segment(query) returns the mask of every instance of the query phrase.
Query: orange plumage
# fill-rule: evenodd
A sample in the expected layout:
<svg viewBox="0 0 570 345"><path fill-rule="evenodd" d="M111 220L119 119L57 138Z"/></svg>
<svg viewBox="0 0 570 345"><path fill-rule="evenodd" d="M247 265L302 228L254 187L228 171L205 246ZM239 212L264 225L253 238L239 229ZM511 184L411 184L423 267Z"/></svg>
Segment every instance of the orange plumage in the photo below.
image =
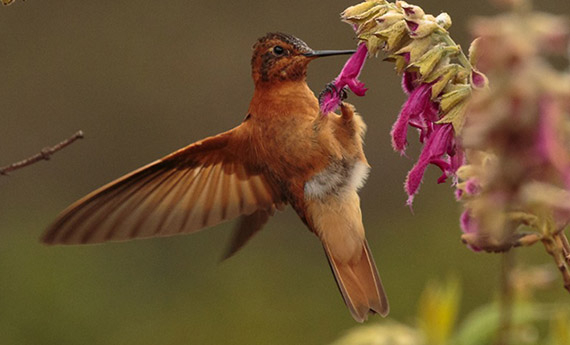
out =
<svg viewBox="0 0 570 345"><path fill-rule="evenodd" d="M271 33L260 39L253 48L252 71L255 89L248 113L242 124L229 131L194 143L100 188L68 207L48 229L42 239L47 244L87 244L190 233L241 216L226 257L233 255L266 223L275 210L290 204L304 222L321 240L342 295L354 319L362 323L370 311L386 316L389 306L364 234L357 190L364 184L369 168L361 146L366 125L349 104L341 104L341 114L320 114L318 100L305 82L307 64L318 56L343 54L347 51L314 52L302 41L287 34Z"/></svg>

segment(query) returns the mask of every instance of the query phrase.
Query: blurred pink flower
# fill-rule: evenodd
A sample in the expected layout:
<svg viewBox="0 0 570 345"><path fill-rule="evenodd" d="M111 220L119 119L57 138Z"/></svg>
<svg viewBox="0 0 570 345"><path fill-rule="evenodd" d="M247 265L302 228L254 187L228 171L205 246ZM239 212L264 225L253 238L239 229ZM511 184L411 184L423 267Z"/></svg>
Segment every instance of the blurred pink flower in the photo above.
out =
<svg viewBox="0 0 570 345"><path fill-rule="evenodd" d="M540 111L537 142L536 147L538 156L558 170L564 181L567 187L570 187L570 161L566 148L560 138L559 130L565 112L561 109L560 104L550 97L543 97L539 103Z"/></svg>
<svg viewBox="0 0 570 345"><path fill-rule="evenodd" d="M460 225L461 229L464 234L476 234L478 231L478 226L476 220L472 217L470 216L468 208L461 214L460 219ZM481 250L482 249L472 245L467 245L470 249L476 252L481 251Z"/></svg>
<svg viewBox="0 0 570 345"><path fill-rule="evenodd" d="M474 195L478 193L480 189L480 185L479 184L475 178L469 178L465 183L465 192L469 195Z"/></svg>

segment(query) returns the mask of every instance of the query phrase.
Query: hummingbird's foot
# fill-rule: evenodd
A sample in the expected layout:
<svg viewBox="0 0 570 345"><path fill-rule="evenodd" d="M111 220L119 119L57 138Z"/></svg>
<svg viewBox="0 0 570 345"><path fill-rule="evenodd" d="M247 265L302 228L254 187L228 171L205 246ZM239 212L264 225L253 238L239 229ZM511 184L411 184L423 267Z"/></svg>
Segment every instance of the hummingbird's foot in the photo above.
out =
<svg viewBox="0 0 570 345"><path fill-rule="evenodd" d="M347 88L345 87L343 87L339 92L340 99L341 103L348 98Z"/></svg>
<svg viewBox="0 0 570 345"><path fill-rule="evenodd" d="M325 87L320 93L318 97L319 101L319 104L322 104L323 102L324 97L328 94L331 94L334 98L338 92L338 91L333 81L330 83L326 84Z"/></svg>
<svg viewBox="0 0 570 345"><path fill-rule="evenodd" d="M340 107L342 119L349 120L353 119L353 118L355 114L355 109L353 105L348 103L342 102L341 101Z"/></svg>

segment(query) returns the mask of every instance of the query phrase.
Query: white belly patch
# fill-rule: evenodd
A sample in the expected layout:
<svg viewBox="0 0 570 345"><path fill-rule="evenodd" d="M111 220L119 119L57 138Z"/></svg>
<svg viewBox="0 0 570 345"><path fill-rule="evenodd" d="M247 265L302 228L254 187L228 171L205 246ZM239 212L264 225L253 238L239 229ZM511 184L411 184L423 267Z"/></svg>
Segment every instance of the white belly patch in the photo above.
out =
<svg viewBox="0 0 570 345"><path fill-rule="evenodd" d="M305 199L319 199L332 194L341 195L348 191L352 191L360 189L364 184L369 173L370 167L361 161L351 162L345 160L341 161L333 161L326 169L315 175L304 185Z"/></svg>

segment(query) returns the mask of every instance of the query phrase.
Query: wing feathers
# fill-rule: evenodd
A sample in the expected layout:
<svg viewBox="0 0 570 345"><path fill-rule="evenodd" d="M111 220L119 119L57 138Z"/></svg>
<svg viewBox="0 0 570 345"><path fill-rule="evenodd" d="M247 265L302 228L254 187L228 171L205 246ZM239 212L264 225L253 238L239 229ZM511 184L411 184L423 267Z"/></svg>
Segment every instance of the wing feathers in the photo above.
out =
<svg viewBox="0 0 570 345"><path fill-rule="evenodd" d="M191 185L190 183L195 176L196 172L196 169L188 169L177 172L177 178L173 180L168 190L165 191L165 194L162 200L163 205L171 206L168 209L166 206L164 211L158 218L157 226L149 232L149 236L155 236L159 233L161 229L168 229L173 226L168 222L172 219L172 214L176 208L172 206L177 204L187 189L182 186Z"/></svg>
<svg viewBox="0 0 570 345"><path fill-rule="evenodd" d="M220 176L222 172L221 165L218 165L213 168L212 176L210 180L209 187L206 192L204 197L205 199L203 204L204 206L204 211L202 214L202 226L205 227L209 225L210 220L213 224L216 220L216 212L219 210L218 207L220 200L216 205L215 203L217 200L219 188L217 187L222 183Z"/></svg>
<svg viewBox="0 0 570 345"><path fill-rule="evenodd" d="M221 260L225 260L232 256L248 242L263 226L268 220L271 215L271 213L265 210L258 210L251 214L242 216L233 232L232 238Z"/></svg>
<svg viewBox="0 0 570 345"><path fill-rule="evenodd" d="M223 219L227 219L228 211L228 204L230 203L231 193L232 192L231 187L231 175L227 175L227 174L224 170L224 174L222 176L222 180L220 185L221 191L221 197L220 195L221 201L220 200L221 206L221 218Z"/></svg>
<svg viewBox="0 0 570 345"><path fill-rule="evenodd" d="M43 241L52 244L67 244L98 243L108 241L118 241L157 236L168 236L183 233L189 233L241 215L251 214L258 210L273 210L276 204L281 204L283 199L262 171L245 158L239 155L247 151L243 136L239 134L241 125L233 130L191 145L129 174L93 192L66 209L44 234Z"/></svg>
<svg viewBox="0 0 570 345"><path fill-rule="evenodd" d="M88 241L92 234L93 228L102 225L101 223L109 219L97 214L105 204L107 208L114 209L139 189L143 187L151 180L159 175L159 172L148 169L138 174L137 180L131 179L126 179L124 183L113 185L108 185L108 188L103 187L97 198L92 198L92 202L83 204L85 206L79 208L74 212L64 213L48 231L44 237L45 241L58 239L63 242L78 242L80 233L72 230L81 227L87 229L81 233L82 240ZM78 202L79 205L84 201L91 199L90 196L95 196L95 191Z"/></svg>

